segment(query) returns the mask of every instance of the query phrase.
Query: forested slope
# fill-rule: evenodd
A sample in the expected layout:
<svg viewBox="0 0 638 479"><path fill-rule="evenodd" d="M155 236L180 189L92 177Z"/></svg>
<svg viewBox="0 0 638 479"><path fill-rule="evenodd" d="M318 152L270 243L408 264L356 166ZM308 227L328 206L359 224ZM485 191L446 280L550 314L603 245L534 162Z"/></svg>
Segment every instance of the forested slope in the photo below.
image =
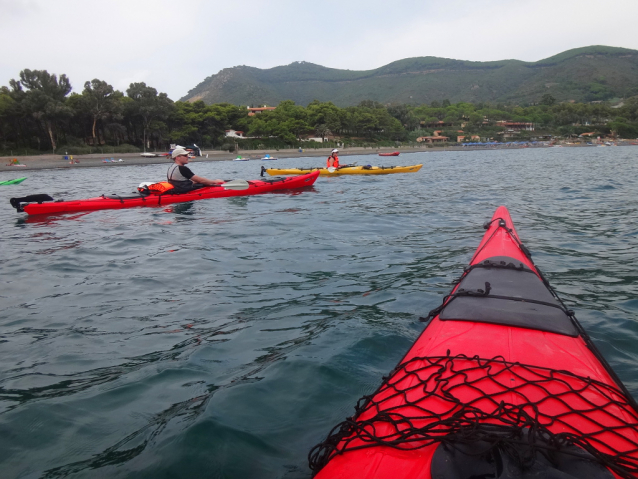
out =
<svg viewBox="0 0 638 479"><path fill-rule="evenodd" d="M239 105L275 105L284 100L292 100L301 105L308 105L312 100L330 101L339 106L355 105L364 100L392 103L422 104L447 99L453 102L482 102L535 103L548 93L559 101L585 102L625 97L638 94L638 51L616 47L592 46L567 51L537 62L510 60L491 62L474 62L433 57L408 58L368 71L357 71L333 69L305 62L298 62L269 69L240 66L225 69L207 78L188 93L182 100L189 101L202 100L208 104L227 102Z"/></svg>

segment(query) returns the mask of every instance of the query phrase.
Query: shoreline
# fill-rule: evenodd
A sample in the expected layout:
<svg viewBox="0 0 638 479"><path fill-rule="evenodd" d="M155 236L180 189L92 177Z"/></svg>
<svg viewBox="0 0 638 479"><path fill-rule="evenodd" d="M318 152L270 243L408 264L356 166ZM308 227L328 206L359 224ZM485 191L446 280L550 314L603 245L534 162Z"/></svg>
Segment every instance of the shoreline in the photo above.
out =
<svg viewBox="0 0 638 479"><path fill-rule="evenodd" d="M141 153L102 154L93 153L84 155L72 155L79 163L70 164L69 160L64 159L65 155L49 154L34 156L10 157L0 157L0 171L13 171L17 173L30 170L70 168L107 167L134 165L169 164L171 160L167 157L162 156L148 158L140 156ZM327 158L330 154L332 148L304 150L302 153L295 149L275 151L271 150L245 150L238 153L215 150L202 150L202 155L190 161L200 162L207 161L232 161L239 155L252 161L259 161L265 154L269 154L273 157L280 158L323 157ZM340 151L340 156L368 154L372 155L381 152L397 151L393 149L382 149L378 150L369 148L358 147ZM8 164L14 157L24 166L13 166ZM115 158L115 162L106 162L102 160ZM413 151L421 151L424 149L409 149Z"/></svg>
<svg viewBox="0 0 638 479"><path fill-rule="evenodd" d="M133 165L168 164L170 160L166 157L141 158L140 153L106 154L73 155L73 159L80 162L71 164L68 160L63 159L65 155L49 154L35 156L13 157L0 157L0 171L11 171L18 174L24 171L47 169L126 166ZM238 153L214 150L202 151L202 156L194 158L196 162L209 161L232 161L238 154L253 161L258 161L266 154L279 158L328 157L333 148L306 149L301 152L295 149L275 151L271 150L245 150ZM513 146L503 146L471 148L461 146L427 147L374 148L354 147L339 150L339 157L345 157L355 155L375 155L397 151L405 154L421 152L466 151L505 150L535 148L546 148L550 146L535 146L531 147ZM589 145L573 145L557 145L565 148L580 147L593 147ZM17 158L21 166L8 165L13 158ZM114 158L116 162L103 162L107 158ZM629 146L634 143L625 143L617 146Z"/></svg>

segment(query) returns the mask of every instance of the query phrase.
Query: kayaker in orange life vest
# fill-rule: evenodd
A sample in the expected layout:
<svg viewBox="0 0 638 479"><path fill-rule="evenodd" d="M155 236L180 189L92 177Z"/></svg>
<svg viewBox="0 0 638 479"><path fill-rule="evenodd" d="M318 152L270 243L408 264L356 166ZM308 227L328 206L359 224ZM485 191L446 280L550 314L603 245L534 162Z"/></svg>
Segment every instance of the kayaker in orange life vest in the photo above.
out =
<svg viewBox="0 0 638 479"><path fill-rule="evenodd" d="M189 161L188 155L188 151L182 148L176 148L171 155L175 164L169 166L167 173L168 182L172 184L177 189L186 191L198 187L197 185L215 185L224 183L224 181L220 179L212 180L194 174L186 165Z"/></svg>
<svg viewBox="0 0 638 479"><path fill-rule="evenodd" d="M330 167L339 168L339 159L337 155L338 151L337 149L333 149L330 156L328 157L327 162L327 167L325 168L332 168Z"/></svg>

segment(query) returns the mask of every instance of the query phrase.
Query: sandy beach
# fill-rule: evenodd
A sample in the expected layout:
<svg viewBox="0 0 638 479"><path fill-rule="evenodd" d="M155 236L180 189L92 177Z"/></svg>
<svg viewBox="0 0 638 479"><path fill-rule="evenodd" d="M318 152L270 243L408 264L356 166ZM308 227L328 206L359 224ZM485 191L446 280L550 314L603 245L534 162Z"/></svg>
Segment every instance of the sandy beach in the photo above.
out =
<svg viewBox="0 0 638 479"><path fill-rule="evenodd" d="M96 154L73 155L73 164L62 155L47 154L38 156L0 157L0 171L9 171L19 173L28 170L94 167L118 167L130 165L163 164L168 164L171 160L163 156L147 158L140 156L140 153L108 154ZM340 150L338 157L342 158L353 155L376 155L395 151L399 151L404 154L427 151L431 152L450 151L478 151L488 149L507 149L522 148L518 146L500 146L488 148L468 148L461 146L429 147L424 145L419 147L377 148L351 147ZM238 153L243 157L254 160L258 160L267 154L276 158L329 157L332 148L322 148L318 149L304 149L301 153L298 149L274 150L243 150ZM204 150L201 157L197 157L194 161L231 161L237 157L237 153L215 150ZM618 146L636 145L636 142L625 141L618 143ZM588 145L566 144L560 146L571 147L587 147ZM21 166L10 165L11 160L16 157ZM105 158L111 161L112 157L116 162L104 162ZM548 146L536 146L533 148L544 148Z"/></svg>
<svg viewBox="0 0 638 479"><path fill-rule="evenodd" d="M163 164L168 164L171 160L164 156L147 158L140 156L140 153L127 153L123 154L101 154L73 155L73 160L80 162L71 164L69 160L65 160L65 155L50 155L7 157L0 157L0 171L11 171L17 173L25 170L92 167L114 167L130 165ZM239 155L245 158L257 160L268 154L273 157L280 158L323 157L327 158L333 148L323 148L321 149L307 149L300 153L298 149L279 150L252 150L240 151ZM197 158L193 161L231 161L237 157L237 153L215 150L202 151L202 156ZM373 148L354 147L340 150L339 156L343 158L352 155L376 155L380 153L396 151L398 149L386 148L377 149ZM428 148L400 148L401 153L424 151ZM16 157L21 166L12 166L8 164ZM105 158L111 160L112 157L116 162L104 162ZM430 149L433 150L442 150L443 148Z"/></svg>

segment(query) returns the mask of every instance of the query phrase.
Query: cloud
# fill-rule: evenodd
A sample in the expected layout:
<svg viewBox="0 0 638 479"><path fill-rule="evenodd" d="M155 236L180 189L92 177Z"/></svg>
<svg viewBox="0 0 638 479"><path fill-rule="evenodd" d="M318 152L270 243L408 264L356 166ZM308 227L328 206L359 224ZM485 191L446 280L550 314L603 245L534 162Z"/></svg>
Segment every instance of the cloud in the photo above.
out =
<svg viewBox="0 0 638 479"><path fill-rule="evenodd" d="M6 21L13 21L29 15L29 14L38 10L38 3L34 0L0 0L0 16Z"/></svg>
<svg viewBox="0 0 638 479"><path fill-rule="evenodd" d="M45 69L52 73L69 75L75 91L81 91L84 81L99 78L124 91L132 81L143 81L177 100L207 77L232 66L241 65L269 68L297 61L308 61L329 67L368 70L408 57L433 56L480 61L510 59L536 61L572 48L598 44L638 49L638 37L634 32L632 19L638 17L638 3L634 0L607 0L602 11L599 3L592 0L536 0L532 2L513 2L509 0L450 0L443 2L428 0L400 0L392 3L385 0L325 0L318 2L300 2L296 0L246 0L240 3L214 0L0 0L0 16L10 19L0 31L0 42L5 46L0 61L0 85L5 85L24 68Z"/></svg>
<svg viewBox="0 0 638 479"><path fill-rule="evenodd" d="M584 2L566 1L562 3L544 0L533 2L533 8L526 2L504 2L499 0L479 2L469 9L469 3L460 1L446 2L444 7L424 8L413 12L410 18L401 19L401 27L386 35L369 30L357 40L347 45L340 59L333 66L367 69L384 65L398 59L421 56L432 56L477 61L491 61L507 59L517 59L527 61L537 61L569 49L598 44L638 49L638 36L631 35L633 20L638 13L638 2L620 2L625 10L623 15L614 16L614 21L607 25L601 24L600 17ZM374 56L356 54L364 49L369 44L374 50ZM351 59L346 64L344 58Z"/></svg>

